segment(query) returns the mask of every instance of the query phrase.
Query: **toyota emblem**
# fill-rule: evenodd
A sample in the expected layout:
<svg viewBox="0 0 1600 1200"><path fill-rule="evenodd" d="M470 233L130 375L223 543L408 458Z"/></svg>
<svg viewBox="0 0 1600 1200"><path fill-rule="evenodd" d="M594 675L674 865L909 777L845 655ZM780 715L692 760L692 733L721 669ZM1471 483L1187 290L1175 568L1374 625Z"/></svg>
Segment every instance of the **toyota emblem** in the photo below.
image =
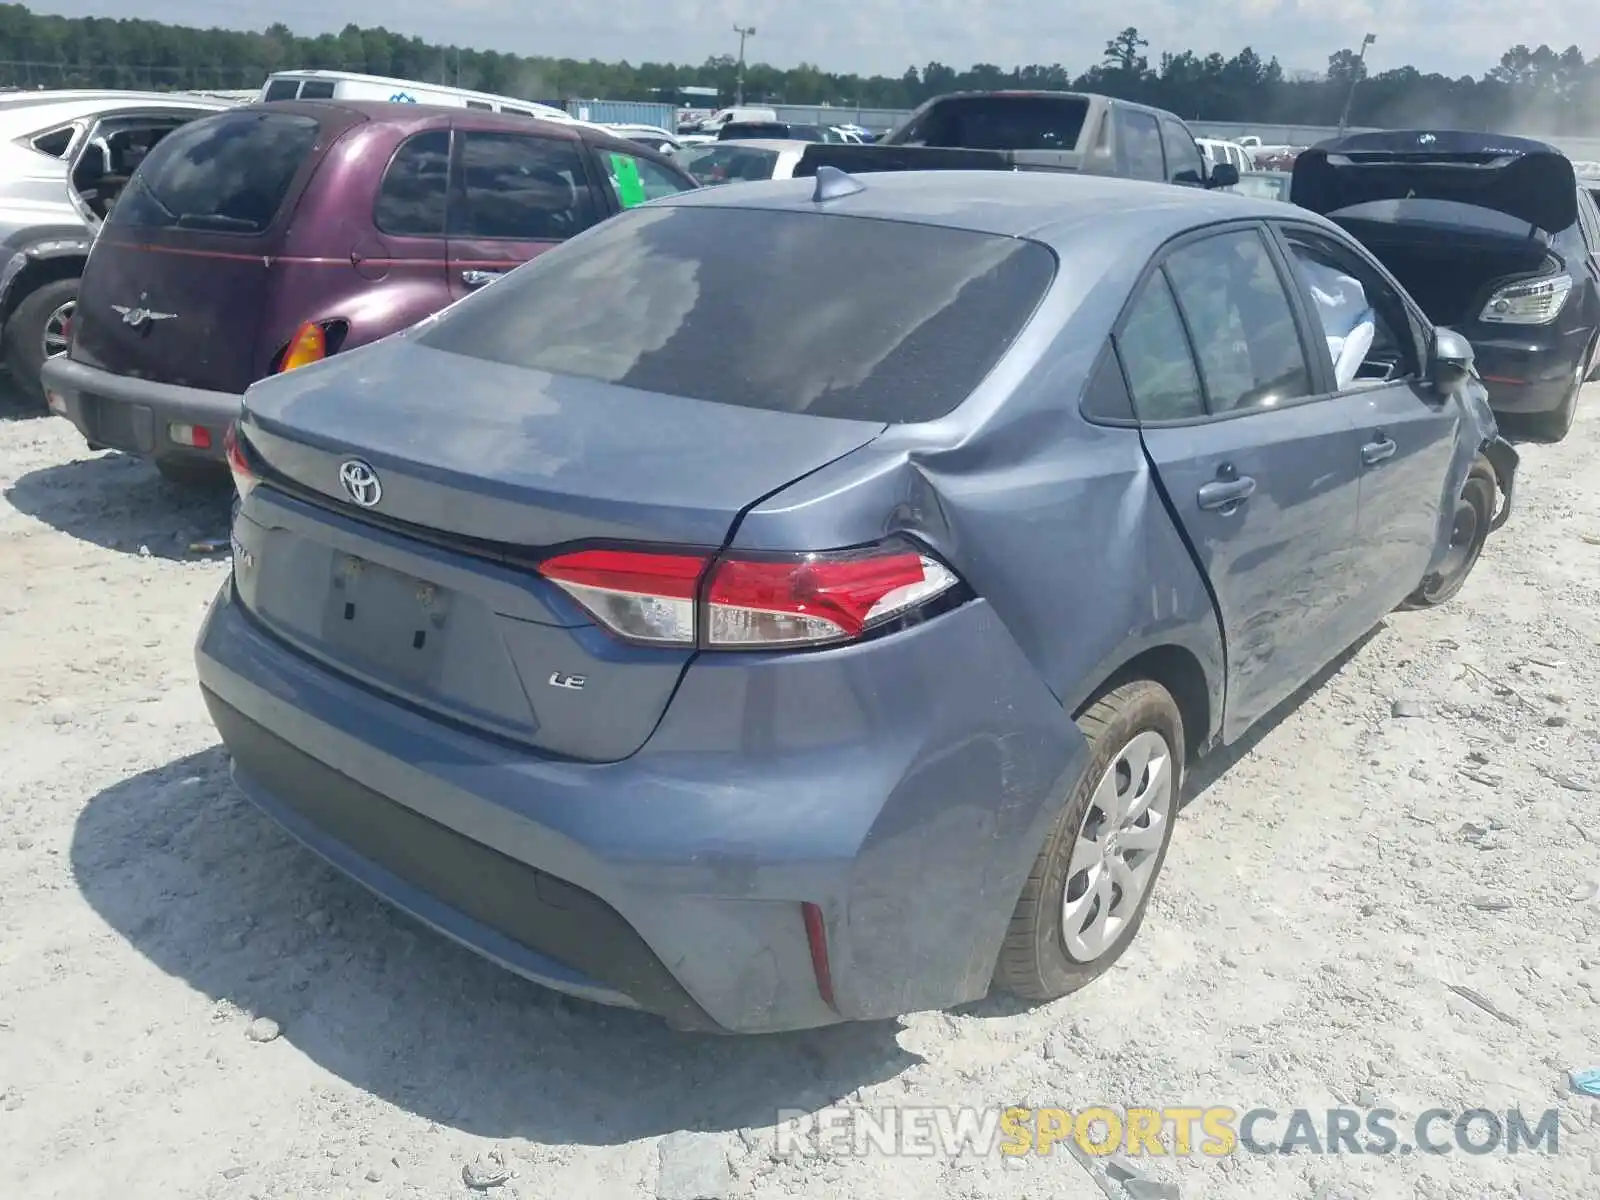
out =
<svg viewBox="0 0 1600 1200"><path fill-rule="evenodd" d="M339 469L339 480L346 493L355 504L365 508L372 508L380 502L382 495L382 487L376 472L368 463L359 459L349 459L342 463Z"/></svg>

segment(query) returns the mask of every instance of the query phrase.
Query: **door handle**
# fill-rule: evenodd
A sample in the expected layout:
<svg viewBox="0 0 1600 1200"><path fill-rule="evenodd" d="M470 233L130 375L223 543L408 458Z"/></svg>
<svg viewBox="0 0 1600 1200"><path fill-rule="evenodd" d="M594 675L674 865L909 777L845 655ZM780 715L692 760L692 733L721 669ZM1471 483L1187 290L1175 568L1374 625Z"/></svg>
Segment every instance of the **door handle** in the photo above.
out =
<svg viewBox="0 0 1600 1200"><path fill-rule="evenodd" d="M1365 444L1361 450L1363 463L1368 466L1375 466L1396 454L1397 446L1393 440L1381 434L1378 440Z"/></svg>
<svg viewBox="0 0 1600 1200"><path fill-rule="evenodd" d="M1198 492L1198 503L1201 508L1207 510L1230 509L1249 499L1256 489L1256 481L1251 477L1243 476L1216 480L1201 486Z"/></svg>
<svg viewBox="0 0 1600 1200"><path fill-rule="evenodd" d="M483 286L501 277L503 272L474 269L469 269L461 271L461 280L466 286L475 288Z"/></svg>

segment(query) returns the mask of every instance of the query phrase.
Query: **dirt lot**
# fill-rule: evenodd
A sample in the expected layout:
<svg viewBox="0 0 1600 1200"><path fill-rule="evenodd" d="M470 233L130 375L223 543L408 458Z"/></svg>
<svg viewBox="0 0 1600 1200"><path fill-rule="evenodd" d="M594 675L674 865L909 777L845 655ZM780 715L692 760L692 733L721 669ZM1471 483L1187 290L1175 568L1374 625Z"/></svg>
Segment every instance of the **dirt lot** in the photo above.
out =
<svg viewBox="0 0 1600 1200"><path fill-rule="evenodd" d="M469 1195L462 1172L511 1173L495 1197L1133 1197L1062 1153L1029 1159L775 1158L771 1127L778 1109L830 1104L1231 1105L1238 1108L1392 1107L1406 1124L1427 1109L1560 1110L1559 1154L1254 1155L1141 1164L1183 1196L1255 1200L1593 1196L1600 1169L1600 1102L1572 1094L1565 1072L1600 1063L1600 392L1589 389L1587 418L1561 448L1525 448L1521 506L1458 601L1436 614L1398 613L1242 751L1197 779L1147 926L1121 967L1083 994L1040 1009L991 1000L967 1012L758 1040L686 1038L646 1019L560 999L508 975L391 913L298 847L235 794L191 676L191 641L203 608L227 571L223 557L188 552L192 539L225 534L226 496L183 496L131 461L91 454L62 420L0 418L0 1147L0 1195L19 1197L380 1197ZM1499 1017L1449 989L1473 990Z"/></svg>

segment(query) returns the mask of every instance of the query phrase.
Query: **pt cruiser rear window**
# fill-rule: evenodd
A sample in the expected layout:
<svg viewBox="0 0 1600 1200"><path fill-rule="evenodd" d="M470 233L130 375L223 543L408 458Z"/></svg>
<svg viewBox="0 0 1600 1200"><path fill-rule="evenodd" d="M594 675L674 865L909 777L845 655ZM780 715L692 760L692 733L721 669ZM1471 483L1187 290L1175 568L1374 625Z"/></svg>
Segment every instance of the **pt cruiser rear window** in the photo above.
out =
<svg viewBox="0 0 1600 1200"><path fill-rule="evenodd" d="M107 225L191 229L225 233L260 234L272 224L303 162L316 146L320 127L315 119L293 114L239 111L198 120L172 131L151 151L107 219Z"/></svg>
<svg viewBox="0 0 1600 1200"><path fill-rule="evenodd" d="M538 257L497 284L445 313L418 340L433 348L483 360L737 406L894 423L924 422L948 414L982 381L1020 333L1054 279L1054 253L1036 242L942 227L812 213L686 206L636 209Z"/></svg>

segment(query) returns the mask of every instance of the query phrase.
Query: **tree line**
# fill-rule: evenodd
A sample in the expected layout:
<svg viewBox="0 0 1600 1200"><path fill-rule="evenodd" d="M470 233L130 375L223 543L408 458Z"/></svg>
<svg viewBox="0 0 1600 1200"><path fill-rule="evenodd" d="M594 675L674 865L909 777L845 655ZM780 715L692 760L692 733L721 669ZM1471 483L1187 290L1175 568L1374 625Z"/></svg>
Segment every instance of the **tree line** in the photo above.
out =
<svg viewBox="0 0 1600 1200"><path fill-rule="evenodd" d="M1339 49L1329 57L1326 72L1286 72L1275 58L1264 59L1248 46L1232 56L1165 51L1152 60L1148 41L1130 27L1106 43L1098 61L1079 73L1059 64L1004 67L980 62L963 71L934 61L898 76L837 74L809 64L787 69L756 63L744 66L746 101L909 109L935 94L962 89L1023 88L1090 90L1153 104L1194 120L1326 125L1336 123L1349 101L1351 125L1466 128L1571 135L1600 133L1600 59L1586 60L1580 48L1512 46L1485 75L1452 77L1401 66L1370 75L1356 49ZM273 70L292 68L340 69L462 86L556 104L572 99L662 100L684 86L714 86L731 101L739 67L731 55L715 56L698 65L541 58L430 43L383 29L348 25L338 34L302 37L280 23L258 32L192 28L139 19L66 18L36 14L22 5L0 4L0 85L15 87L101 87L170 90L255 88Z"/></svg>

